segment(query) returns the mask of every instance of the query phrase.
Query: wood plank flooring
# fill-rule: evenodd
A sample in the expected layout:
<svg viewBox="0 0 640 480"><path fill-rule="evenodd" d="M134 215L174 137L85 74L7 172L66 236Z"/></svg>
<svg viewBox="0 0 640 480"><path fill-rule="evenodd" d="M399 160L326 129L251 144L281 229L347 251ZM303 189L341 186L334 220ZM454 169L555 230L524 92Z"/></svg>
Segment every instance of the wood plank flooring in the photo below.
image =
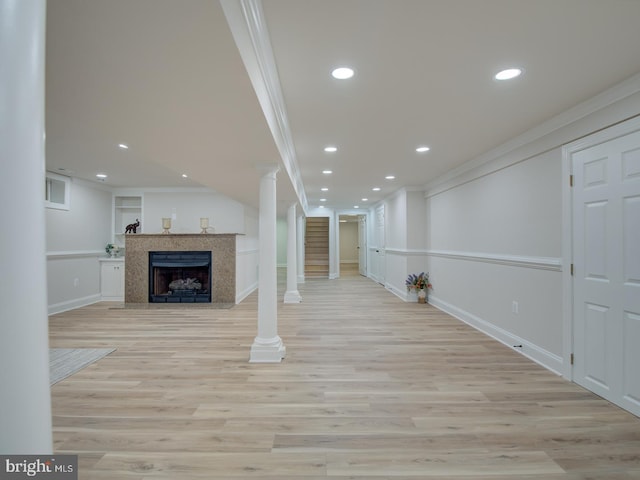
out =
<svg viewBox="0 0 640 480"><path fill-rule="evenodd" d="M249 364L249 349L256 333L257 293L232 309L176 308L124 309L113 303L101 303L50 317L51 347L117 347L117 351L52 387L55 452L79 454L80 480L125 479L158 480L220 479L313 480L445 478L449 480L527 479L564 480L593 479L640 480L640 419L579 387L560 378L518 354L427 304L405 303L372 281L354 274L337 280L313 279L299 286L303 304L278 304L279 332L288 351L282 364Z"/></svg>

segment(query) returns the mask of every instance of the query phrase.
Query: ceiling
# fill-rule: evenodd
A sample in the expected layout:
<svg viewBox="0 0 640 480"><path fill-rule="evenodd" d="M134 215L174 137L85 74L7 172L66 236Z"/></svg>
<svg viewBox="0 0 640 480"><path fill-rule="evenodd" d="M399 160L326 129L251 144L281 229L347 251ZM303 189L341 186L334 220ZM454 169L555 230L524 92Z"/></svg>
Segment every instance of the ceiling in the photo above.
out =
<svg viewBox="0 0 640 480"><path fill-rule="evenodd" d="M262 0L169 0L49 0L47 18L46 118L48 170L96 182L96 173L108 174L104 184L114 187L208 187L257 208L262 167L281 165L277 186L279 212L295 201L312 208L322 204L342 211L369 206L403 187L418 187L640 72L639 0ZM235 4L257 14L258 35L253 47L238 36L243 26L228 13ZM524 74L505 83L492 79L497 71L514 65L524 69ZM256 41L267 48L256 70L273 74L260 77L249 59ZM336 80L329 75L334 66L350 65L356 72L350 80ZM337 146L336 153L324 153L324 146ZM430 152L416 153L419 145L430 146ZM280 116L274 121L267 98Z"/></svg>

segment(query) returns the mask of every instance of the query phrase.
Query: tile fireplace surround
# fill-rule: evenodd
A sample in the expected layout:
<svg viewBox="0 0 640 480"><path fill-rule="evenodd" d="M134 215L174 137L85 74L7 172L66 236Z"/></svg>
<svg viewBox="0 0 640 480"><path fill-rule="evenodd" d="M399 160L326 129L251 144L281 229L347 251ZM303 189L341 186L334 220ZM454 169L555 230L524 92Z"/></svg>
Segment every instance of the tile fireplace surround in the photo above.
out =
<svg viewBox="0 0 640 480"><path fill-rule="evenodd" d="M236 234L126 234L125 239L125 303L149 303L149 251L212 251L212 303L235 303L236 293Z"/></svg>

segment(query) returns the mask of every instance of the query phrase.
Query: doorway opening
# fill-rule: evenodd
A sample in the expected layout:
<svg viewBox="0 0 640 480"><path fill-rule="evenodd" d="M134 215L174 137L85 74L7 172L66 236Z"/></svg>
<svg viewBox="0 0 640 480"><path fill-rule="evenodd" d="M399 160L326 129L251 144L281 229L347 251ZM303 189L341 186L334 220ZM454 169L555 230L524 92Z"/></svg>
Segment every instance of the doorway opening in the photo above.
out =
<svg viewBox="0 0 640 480"><path fill-rule="evenodd" d="M358 275L367 276L366 215L347 214L339 215L339 240L340 276L347 276Z"/></svg>

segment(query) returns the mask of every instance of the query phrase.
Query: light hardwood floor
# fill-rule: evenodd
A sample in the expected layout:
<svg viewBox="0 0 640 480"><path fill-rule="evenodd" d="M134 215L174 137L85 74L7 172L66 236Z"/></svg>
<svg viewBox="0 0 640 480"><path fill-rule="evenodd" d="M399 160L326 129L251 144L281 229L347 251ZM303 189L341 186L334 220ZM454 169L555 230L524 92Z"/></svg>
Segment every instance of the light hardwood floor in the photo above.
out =
<svg viewBox="0 0 640 480"><path fill-rule="evenodd" d="M372 281L354 274L335 280L309 280L300 286L303 304L278 304L279 330L288 352L282 364L248 364L249 349L256 333L257 293L230 309L176 308L124 309L113 303L101 303L50 317L51 347L117 347L116 352L52 387L55 452L80 454L80 480L109 479L174 480L236 478L272 480L447 478L472 480L487 479L640 479L640 419L568 382L429 305L405 303Z"/></svg>

